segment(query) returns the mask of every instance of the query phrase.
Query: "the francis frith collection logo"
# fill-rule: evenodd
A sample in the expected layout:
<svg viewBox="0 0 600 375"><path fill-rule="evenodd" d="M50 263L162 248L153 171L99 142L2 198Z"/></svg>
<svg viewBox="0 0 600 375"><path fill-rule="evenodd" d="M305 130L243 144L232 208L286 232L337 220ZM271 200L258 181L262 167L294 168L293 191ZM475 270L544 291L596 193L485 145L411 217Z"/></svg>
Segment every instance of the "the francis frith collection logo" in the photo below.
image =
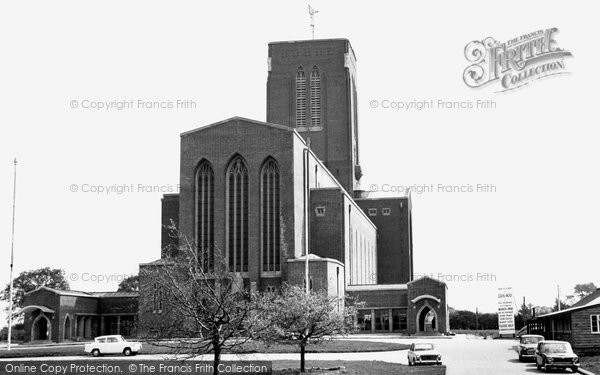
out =
<svg viewBox="0 0 600 375"><path fill-rule="evenodd" d="M473 88L478 88L497 82L501 87L497 92L507 91L522 87L538 79L559 75L567 73L564 58L572 56L571 52L559 47L555 37L558 32L557 27L543 30L538 30L512 39L506 42L502 43L491 37L486 38L480 41L473 41L466 45L464 52L465 58L472 64L464 70L463 78L466 85Z"/></svg>

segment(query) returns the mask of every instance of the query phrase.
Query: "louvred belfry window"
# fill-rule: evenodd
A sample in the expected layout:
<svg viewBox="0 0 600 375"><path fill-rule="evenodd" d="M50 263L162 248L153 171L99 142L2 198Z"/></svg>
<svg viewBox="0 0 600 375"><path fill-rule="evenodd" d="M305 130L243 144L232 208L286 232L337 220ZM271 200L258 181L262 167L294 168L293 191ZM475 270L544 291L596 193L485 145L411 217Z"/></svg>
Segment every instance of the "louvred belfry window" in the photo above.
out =
<svg viewBox="0 0 600 375"><path fill-rule="evenodd" d="M318 69L315 65L311 71L310 78L310 104L311 122L311 126L316 127L321 126L321 79L320 74Z"/></svg>
<svg viewBox="0 0 600 375"><path fill-rule="evenodd" d="M307 99L306 80L306 76L302 67L299 67L297 71L296 80L296 127L306 127L306 115Z"/></svg>

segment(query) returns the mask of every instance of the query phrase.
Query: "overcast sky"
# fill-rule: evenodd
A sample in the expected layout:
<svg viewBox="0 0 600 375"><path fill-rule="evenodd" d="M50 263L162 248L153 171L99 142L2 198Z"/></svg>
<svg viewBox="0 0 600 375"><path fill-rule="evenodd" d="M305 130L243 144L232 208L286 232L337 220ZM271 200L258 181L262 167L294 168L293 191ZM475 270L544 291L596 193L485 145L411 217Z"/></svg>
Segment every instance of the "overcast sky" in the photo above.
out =
<svg viewBox="0 0 600 375"><path fill-rule="evenodd" d="M434 184L434 193L413 193L414 273L462 279L448 281L450 307L495 312L497 287L513 286L518 304L524 295L533 305L552 305L559 284L566 295L576 283L593 281L600 286L599 261L598 128L598 51L594 2L506 1L501 3L463 2L356 2L312 1L317 13L316 38L349 38L357 56L361 161L364 173L362 188ZM306 1L209 2L181 1L142 1L56 1L4 2L0 7L0 177L0 246L2 286L8 282L11 218L13 157L19 158L15 254L15 276L22 271L46 266L65 269L73 289L90 291L115 290L122 277L137 273L139 263L151 261L160 257L160 192L139 191L142 186L161 186L165 192L176 192L179 173L179 133L237 115L265 121L268 41L310 39ZM468 64L463 55L465 44L491 36L502 42L536 30L557 27L556 42L575 56L565 61L571 74L540 80L519 91L497 94L498 86L475 90L465 86L461 75ZM371 101L472 101L494 100L496 109L447 109L401 110L372 108ZM195 101L196 108L137 109L137 101ZM83 101L135 101L135 108L103 110L81 108ZM440 186L472 186L475 191L478 184L493 184L492 192L438 192ZM96 186L129 186L124 194L84 192ZM478 282L477 274L490 274Z"/></svg>

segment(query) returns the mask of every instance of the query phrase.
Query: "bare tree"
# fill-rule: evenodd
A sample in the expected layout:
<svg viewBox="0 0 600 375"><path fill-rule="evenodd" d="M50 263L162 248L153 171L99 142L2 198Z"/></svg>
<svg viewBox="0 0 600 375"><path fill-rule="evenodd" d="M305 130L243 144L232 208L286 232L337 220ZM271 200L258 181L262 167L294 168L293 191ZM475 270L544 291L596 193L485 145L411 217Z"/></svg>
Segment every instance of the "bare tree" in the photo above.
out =
<svg viewBox="0 0 600 375"><path fill-rule="evenodd" d="M213 248L200 249L174 228L169 229L178 235L178 251L169 251L165 257L158 261L145 266L140 270L140 286L143 291L140 301L140 311L146 316L142 323L141 330L146 339L154 340L155 344L170 348L173 353L186 355L190 357L201 354L213 353L214 374L218 374L218 367L223 350L229 351L255 337L266 325L259 295L246 284L239 274L229 271L224 258L220 252Z"/></svg>
<svg viewBox="0 0 600 375"><path fill-rule="evenodd" d="M318 343L351 333L356 332L358 328L355 322L356 311L362 304L348 298L342 301L337 296L331 297L324 291L312 291L308 294L303 287L284 284L281 289L280 293L274 293L268 298L269 324L269 329L262 332L262 338L267 341L299 346L301 371L305 373L305 355L307 345ZM346 305L339 309L341 301Z"/></svg>

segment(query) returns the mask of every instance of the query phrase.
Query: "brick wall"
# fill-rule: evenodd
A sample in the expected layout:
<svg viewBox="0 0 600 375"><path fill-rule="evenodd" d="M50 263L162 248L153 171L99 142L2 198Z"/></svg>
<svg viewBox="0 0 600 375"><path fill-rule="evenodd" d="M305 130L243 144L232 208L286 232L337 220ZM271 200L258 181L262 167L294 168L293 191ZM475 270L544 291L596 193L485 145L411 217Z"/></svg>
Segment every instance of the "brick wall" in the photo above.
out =
<svg viewBox="0 0 600 375"><path fill-rule="evenodd" d="M175 330L181 326L182 320L172 312L168 302L172 300L164 286L166 282L163 280L157 280L156 274L162 271L163 265L160 260L149 264L140 264L139 277L138 319L137 332L140 337L155 337L149 334L163 330L168 326L167 331L171 330ZM156 297L160 298L160 306L155 299L155 285L159 288L157 290L160 294ZM161 307L159 310L155 308Z"/></svg>
<svg viewBox="0 0 600 375"><path fill-rule="evenodd" d="M311 259L309 262L309 275L312 285L312 290L322 290L327 291L328 295L332 297L336 296L343 299L345 291L343 280L344 270L344 265L334 260L324 259ZM304 286L305 274L305 261L301 259L299 260L292 260L288 261L288 268L287 283L293 285Z"/></svg>
<svg viewBox="0 0 600 375"><path fill-rule="evenodd" d="M272 157L278 162L280 171L281 225L282 278L286 275L285 260L297 258L304 254L304 193L306 184L305 177L305 145L301 138L288 128L239 118L235 118L183 134L181 140L181 165L180 176L179 221L180 230L189 237L193 239L194 229L194 175L197 165L203 160L208 160L214 169L215 244L217 251L224 251L226 247L225 232L225 176L227 165L234 155L240 155L247 164L249 172L249 209L249 267L248 278L259 285L271 283L260 279L260 169L267 158ZM308 154L309 187L336 188L341 193L341 186L313 153ZM363 232L369 232L368 237L375 238L375 228L356 206L352 221L360 225ZM345 204L356 205L346 197ZM373 249L376 244L371 240Z"/></svg>
<svg viewBox="0 0 600 375"><path fill-rule="evenodd" d="M311 233L310 238L310 249L311 253L322 257L335 259L342 262L345 262L344 249L346 241L344 230L344 212L342 190L333 188L331 189L312 189L310 195L311 206L309 211L310 219L310 229ZM317 214L317 207L324 212L321 214Z"/></svg>
<svg viewBox="0 0 600 375"><path fill-rule="evenodd" d="M345 279L348 284L375 284L377 280L377 230L352 199L345 194L340 188L311 189L310 225L311 235L311 252L320 256L341 261L345 266Z"/></svg>
<svg viewBox="0 0 600 375"><path fill-rule="evenodd" d="M396 198L356 199L357 204L361 207L378 229L377 250L377 271L379 284L400 284L409 282L413 280L412 231L410 199L403 197ZM383 215L383 208L389 209L389 215ZM373 210L375 214L369 214L369 209Z"/></svg>
<svg viewBox="0 0 600 375"><path fill-rule="evenodd" d="M357 299L357 300L365 303L365 308L407 308L408 304L407 299L407 289L369 290L360 290L350 289L348 292L349 295Z"/></svg>
<svg viewBox="0 0 600 375"><path fill-rule="evenodd" d="M270 126L266 124L238 118L234 118L217 125L209 126L194 132L184 133L181 138L181 153L179 222L181 231L193 240L194 232L194 174L197 165L204 159L210 162L214 171L214 183L215 195L214 199L215 247L217 252L226 250L225 230L226 226L225 174L229 161L238 153L244 160L248 168L248 211L249 261L248 276L251 281L258 282L260 275L260 169L267 158L272 157L277 161L280 171L281 221L281 235L282 267L285 267L285 259L295 257L296 245L297 193L294 182L295 176L293 154L293 143L294 133L283 127Z"/></svg>
<svg viewBox="0 0 600 375"><path fill-rule="evenodd" d="M178 226L179 206L179 194L166 194L161 200L161 257L165 257L168 254L172 255L176 250L178 245L178 241L175 234L167 228L174 222L176 227Z"/></svg>
<svg viewBox="0 0 600 375"><path fill-rule="evenodd" d="M447 309L447 301L446 297L447 287L444 283L428 277L423 277L407 284L408 288L408 301L409 305L408 314L408 328L409 332L417 332L417 323L418 315L426 305L436 312L437 331L441 332L445 332L449 330L449 317ZM428 295L438 298L439 302L430 298L424 298L419 300L414 303L410 302L418 297Z"/></svg>
<svg viewBox="0 0 600 375"><path fill-rule="evenodd" d="M377 284L377 243L378 229L364 213L352 198L344 196L344 207L346 220L345 224L346 242L345 250L346 254L345 262L346 266L346 281L347 285L354 285Z"/></svg>
<svg viewBox="0 0 600 375"><path fill-rule="evenodd" d="M55 341L60 335L60 301L57 294L47 290L41 289L24 296L23 306L34 305L47 307L55 311L54 314L45 314L49 319L51 323L51 340ZM25 313L24 320L25 341L30 341L31 338L32 326L33 321L37 318L40 313L40 310Z"/></svg>
<svg viewBox="0 0 600 375"><path fill-rule="evenodd" d="M304 248L305 237L304 228L304 191L306 188L305 173L306 163L305 159L308 158L308 186L310 189L323 188L335 188L340 189L341 185L330 173L318 159L314 153L308 153L308 157L305 156L306 145L301 137L293 136L293 179L294 209L293 213L294 217L295 233L297 233L294 243L295 249L294 253L296 258L301 256L305 253Z"/></svg>
<svg viewBox="0 0 600 375"><path fill-rule="evenodd" d="M133 296L129 297L103 297L99 299L98 314L115 314L119 313L126 314L137 313L139 306L139 296Z"/></svg>
<svg viewBox="0 0 600 375"><path fill-rule="evenodd" d="M65 326L64 322L68 315L70 320L71 339L75 340L77 336L77 332L80 328L77 326L82 322L76 322L76 314L90 314L94 315L98 313L98 298L61 295L60 298L60 341L66 336L64 330ZM97 333L97 326L96 331Z"/></svg>
<svg viewBox="0 0 600 375"><path fill-rule="evenodd" d="M307 81L307 90L309 95L308 83L310 79L310 74L314 66L318 67L321 79L321 110L322 126L316 131L299 131L303 137L311 139L311 147L328 168L347 190L351 192L355 186L354 171L355 152L358 146L356 138L356 99L354 94L355 70L355 58L348 39L332 39L289 42L269 43L270 68L267 85L267 121L296 128L295 80L298 68L302 65ZM307 97L307 109L311 98ZM306 121L311 121L309 115Z"/></svg>

